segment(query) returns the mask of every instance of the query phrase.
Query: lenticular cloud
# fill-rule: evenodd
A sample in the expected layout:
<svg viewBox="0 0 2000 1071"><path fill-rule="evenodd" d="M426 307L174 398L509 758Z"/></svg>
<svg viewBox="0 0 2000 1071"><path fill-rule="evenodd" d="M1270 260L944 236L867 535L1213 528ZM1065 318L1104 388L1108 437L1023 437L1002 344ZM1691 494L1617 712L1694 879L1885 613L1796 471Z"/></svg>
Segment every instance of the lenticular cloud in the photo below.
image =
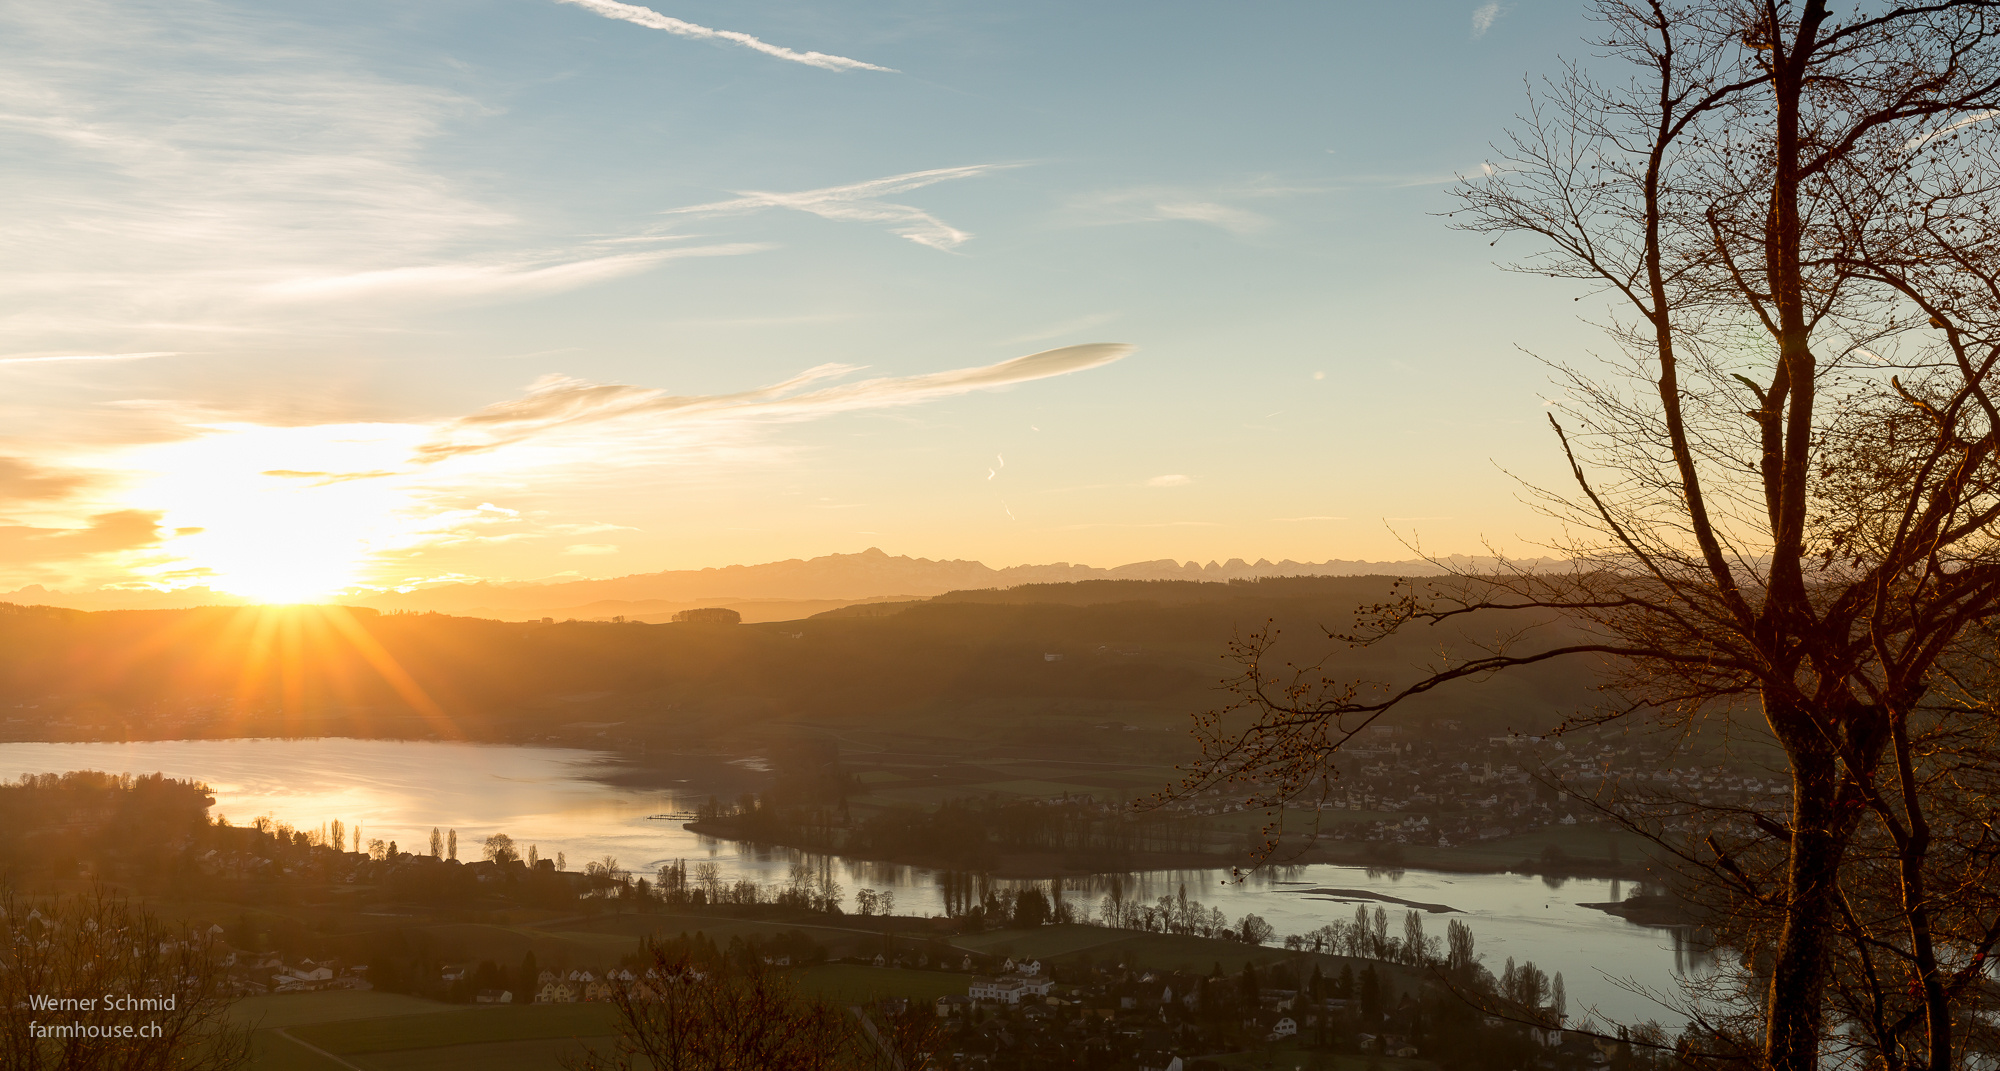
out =
<svg viewBox="0 0 2000 1071"><path fill-rule="evenodd" d="M866 70L894 73L894 69L815 51L801 52L767 43L756 37L742 32L713 29L664 15L645 7L609 0L557 0L584 8L605 17L625 21L687 38L719 40L734 43L777 58L829 70Z"/></svg>

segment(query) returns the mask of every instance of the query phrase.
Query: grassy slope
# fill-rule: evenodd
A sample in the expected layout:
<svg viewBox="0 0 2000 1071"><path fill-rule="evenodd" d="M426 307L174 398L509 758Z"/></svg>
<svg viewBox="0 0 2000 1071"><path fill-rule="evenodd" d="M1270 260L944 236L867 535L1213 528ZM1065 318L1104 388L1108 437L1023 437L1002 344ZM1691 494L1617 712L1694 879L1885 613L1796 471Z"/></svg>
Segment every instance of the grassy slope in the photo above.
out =
<svg viewBox="0 0 2000 1071"><path fill-rule="evenodd" d="M492 1071L551 1067L587 1042L603 1046L615 1019L606 1005L453 1006L391 993L337 991L248 998L231 1009L234 1020L257 1029L255 1071L337 1071L340 1066L294 1042L306 1042L368 1071L461 1067ZM1337 973L1343 960L1197 937L1065 925L989 932L955 938L953 944L973 952L1050 960L1089 957L1095 963L1123 963L1136 968L1240 971L1246 961L1261 965L1317 959L1323 972ZM471 947L489 941L494 952L523 946L576 949L613 943L622 953L645 933L703 932L725 944L730 935L800 929L827 944L871 944L880 938L866 931L687 914L607 916L588 920L551 920L557 930L444 923L434 928ZM970 977L960 973L834 963L800 969L795 976L804 990L847 1003L892 995L921 1000L965 992ZM1417 981L1399 968L1390 968L1400 989Z"/></svg>
<svg viewBox="0 0 2000 1071"><path fill-rule="evenodd" d="M608 1003L462 1007L447 1011L298 1026L289 1033L319 1048L341 1055L445 1047L468 1044L541 1039L603 1037L614 1033L616 1014Z"/></svg>
<svg viewBox="0 0 2000 1071"><path fill-rule="evenodd" d="M1337 974L1344 963L1359 971L1372 961L1294 951L1196 936L1138 932L1079 925L1057 925L1028 930L999 930L954 938L952 944L972 951L1021 959L1064 960L1088 956L1093 964L1122 963L1134 968L1190 971L1205 975L1218 963L1226 974L1239 973L1246 962L1261 966L1293 962L1308 970L1316 962L1324 974ZM1414 989L1421 980L1412 970L1376 963L1378 970L1386 969L1400 989Z"/></svg>

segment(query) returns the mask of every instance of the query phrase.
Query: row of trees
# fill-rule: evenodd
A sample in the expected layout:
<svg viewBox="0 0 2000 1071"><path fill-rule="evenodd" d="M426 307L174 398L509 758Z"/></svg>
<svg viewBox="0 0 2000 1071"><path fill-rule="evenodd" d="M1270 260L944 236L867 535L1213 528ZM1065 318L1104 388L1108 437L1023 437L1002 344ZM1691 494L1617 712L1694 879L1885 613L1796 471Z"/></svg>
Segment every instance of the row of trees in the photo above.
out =
<svg viewBox="0 0 2000 1071"><path fill-rule="evenodd" d="M1139 853L1187 853L1211 850L1211 830L1200 819L1172 814L1136 815L1083 798L1038 802L967 798L947 800L933 810L885 809L853 822L843 807L790 802L783 792L766 796L746 795L732 805L711 800L697 808L694 829L736 839L870 859L917 859L933 865L969 869L991 868L999 853L1089 854L1109 860Z"/></svg>
<svg viewBox="0 0 2000 1071"><path fill-rule="evenodd" d="M1233 928L1220 908L1205 906L1200 900L1189 898L1184 884L1172 895L1162 895L1152 904L1126 899L1121 884L1114 883L1103 899L1095 922L1109 927L1210 937L1259 945L1269 943L1275 936L1275 929L1255 913L1246 913Z"/></svg>

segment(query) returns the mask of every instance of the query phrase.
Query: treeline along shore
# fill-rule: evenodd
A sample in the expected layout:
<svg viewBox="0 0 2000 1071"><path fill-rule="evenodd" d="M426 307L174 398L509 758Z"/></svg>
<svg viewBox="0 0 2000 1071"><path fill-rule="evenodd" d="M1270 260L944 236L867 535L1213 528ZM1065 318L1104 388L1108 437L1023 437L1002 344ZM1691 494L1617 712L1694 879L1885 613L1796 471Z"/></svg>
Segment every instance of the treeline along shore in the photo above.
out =
<svg viewBox="0 0 2000 1071"><path fill-rule="evenodd" d="M805 856L779 881L729 880L713 862L672 862L638 873L609 858L576 865L500 834L463 843L447 828L409 849L330 820L306 829L266 818L233 825L209 814L213 796L197 781L76 771L0 783L0 959L38 969L88 969L89 942L43 940L48 933L81 935L141 924L179 957L165 966L211 1025L204 1042L240 1044L260 1066L282 1066L301 1040L323 1051L366 1058L394 1050L413 1067L477 1053L483 1067L541 1067L634 1040L647 1024L691 1011L681 997L770 984L792 1011L830 1006L844 1023L857 1011L878 1027L913 1026L922 1051L953 1053L953 1066L1158 1068L1180 1053L1190 1071L1224 1071L1239 1054L1269 1047L1346 1059L1396 1057L1400 1068L1503 1071L1533 1062L1552 1071L1594 1071L1610 1051L1613 1071L1653 1071L1665 1031L1647 1022L1596 1042L1562 1034L1568 1012L1561 975L1522 961L1482 962L1465 921L1427 929L1422 905L1368 906L1305 933L1280 934L1255 912L1232 918L1186 891L1140 900L1115 881L1093 896L1066 882L1001 882L965 871L944 874L942 915L898 914L891 890L843 890L829 856ZM26 972L0 972L0 996L30 1003L13 989ZM666 978L700 978L707 988L664 988ZM713 1016L694 1016L697 1035L723 1028Z"/></svg>

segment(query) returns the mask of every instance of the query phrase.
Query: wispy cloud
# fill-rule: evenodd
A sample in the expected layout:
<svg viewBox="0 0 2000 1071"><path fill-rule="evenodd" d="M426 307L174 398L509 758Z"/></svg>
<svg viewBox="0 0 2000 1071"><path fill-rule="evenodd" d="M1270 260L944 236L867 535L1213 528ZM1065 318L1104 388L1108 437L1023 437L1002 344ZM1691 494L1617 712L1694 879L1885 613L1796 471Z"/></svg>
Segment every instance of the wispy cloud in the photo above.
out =
<svg viewBox="0 0 2000 1071"><path fill-rule="evenodd" d="M16 356L0 358L0 365L31 364L53 362L125 361L139 360L178 355L179 351L149 351L117 354L86 354Z"/></svg>
<svg viewBox="0 0 2000 1071"><path fill-rule="evenodd" d="M73 472L53 472L29 460L17 457L0 456L0 503L61 499L84 487L89 481L89 477Z"/></svg>
<svg viewBox="0 0 2000 1071"><path fill-rule="evenodd" d="M1161 488L1185 486L1193 482L1190 476L1179 474L1168 474L1153 477L1144 481L1145 486L1155 488Z"/></svg>
<svg viewBox="0 0 2000 1071"><path fill-rule="evenodd" d="M1986 110L1957 120L1940 128L1911 138L1905 143L1905 151L1914 151L1930 141L1950 134L1960 129L1983 122L2000 115L2000 110Z"/></svg>
<svg viewBox="0 0 2000 1071"><path fill-rule="evenodd" d="M520 220L480 201L438 171L428 145L458 119L483 109L464 94L384 77L350 54L290 37L282 18L250 18L203 0L169 5L123 5L113 12L95 5L15 5L0 12L0 183L9 191L10 211L0 218L0 242L10 254L0 270L0 327L52 355L164 348L137 344L105 350L71 349L77 337L156 339L159 324L175 324L184 338L238 332L269 321L259 290L274 280L343 274L439 261Z"/></svg>
<svg viewBox="0 0 2000 1071"><path fill-rule="evenodd" d="M1107 528L1147 529L1153 528L1206 527L1222 527L1221 522L1183 520L1166 522L1143 523L1100 522L1071 524L1056 527L1055 531L1068 531Z"/></svg>
<svg viewBox="0 0 2000 1071"><path fill-rule="evenodd" d="M728 243L713 245L542 262L465 262L414 266L287 280L264 288L269 297L288 300L357 297L376 298L390 294L426 297L519 295L558 292L640 272L670 260L697 257L735 256L764 251L772 247L763 243Z"/></svg>
<svg viewBox="0 0 2000 1071"><path fill-rule="evenodd" d="M1266 216L1215 200L1206 199L1181 191L1147 188L1094 195L1074 201L1072 208L1088 217L1088 222L1099 224L1181 221L1212 225L1240 236L1265 229L1272 221Z"/></svg>
<svg viewBox="0 0 2000 1071"><path fill-rule="evenodd" d="M1115 312L1089 314L1067 319L1006 339L1011 343L1038 342L1074 334L1110 323L1118 318L1120 314Z"/></svg>
<svg viewBox="0 0 2000 1071"><path fill-rule="evenodd" d="M759 443L760 428L856 411L890 408L1060 376L1117 362L1133 350L1128 344L1102 343L1056 349L990 364L915 375L852 379L854 366L822 365L770 386L717 395L678 395L652 388L546 377L521 397L454 418L396 423L317 422L183 406L177 425L140 442L74 453L57 469L41 459L0 464L0 494L51 514L36 527L0 528L0 575L59 583L114 559L118 574L145 583L178 584L197 574L265 590L288 583L297 562L310 561L321 584L330 588L381 577L394 586L416 568L449 573L461 556L492 545L547 540L552 551L582 560L624 552L619 545L590 538L632 529L625 525L560 523L569 519L493 503L498 492L527 493L665 468L706 478L772 462L785 448ZM857 504L827 503L829 511Z"/></svg>
<svg viewBox="0 0 2000 1071"><path fill-rule="evenodd" d="M1315 188L1301 188L1258 183L1251 183L1200 190L1165 186L1146 186L1103 191L1074 198L1064 214L1069 221L1083 225L1109 225L1154 222L1188 222L1216 227L1241 237L1268 229L1274 222L1270 217L1242 206L1239 202L1272 199L1321 191Z"/></svg>
<svg viewBox="0 0 2000 1071"><path fill-rule="evenodd" d="M427 462L492 451L564 429L628 419L655 421L804 419L836 413L897 406L1063 375L1112 363L1134 351L1130 344L1096 343L1053 349L985 366L901 377L883 377L812 389L814 385L860 370L854 366L831 364L817 366L777 384L724 395L676 395L660 389L618 384L598 384L553 375L536 382L525 397L487 407L446 425L416 450L416 460Z"/></svg>
<svg viewBox="0 0 2000 1071"><path fill-rule="evenodd" d="M1504 6L1496 0L1490 0L1475 9L1471 17L1471 37L1477 39L1483 37L1499 18L1511 10L1511 5Z"/></svg>
<svg viewBox="0 0 2000 1071"><path fill-rule="evenodd" d="M161 513L139 510L119 510L93 515L81 528L48 528L13 525L0 526L0 566L13 569L72 561L79 559L155 547L171 534L161 530Z"/></svg>
<svg viewBox="0 0 2000 1071"><path fill-rule="evenodd" d="M882 199L946 181L975 177L1018 165L986 164L912 172L859 183L789 193L744 191L734 199L670 210L668 214L712 216L744 214L775 208L801 211L832 220L884 225L893 233L930 248L950 251L973 236L914 206Z"/></svg>
<svg viewBox="0 0 2000 1071"><path fill-rule="evenodd" d="M768 43L747 33L715 29L667 16L646 7L621 3L616 0L556 0L580 7L605 17L624 21L686 38L729 42L784 60L829 70L866 70L896 74L894 69L840 56L813 51L801 52Z"/></svg>

